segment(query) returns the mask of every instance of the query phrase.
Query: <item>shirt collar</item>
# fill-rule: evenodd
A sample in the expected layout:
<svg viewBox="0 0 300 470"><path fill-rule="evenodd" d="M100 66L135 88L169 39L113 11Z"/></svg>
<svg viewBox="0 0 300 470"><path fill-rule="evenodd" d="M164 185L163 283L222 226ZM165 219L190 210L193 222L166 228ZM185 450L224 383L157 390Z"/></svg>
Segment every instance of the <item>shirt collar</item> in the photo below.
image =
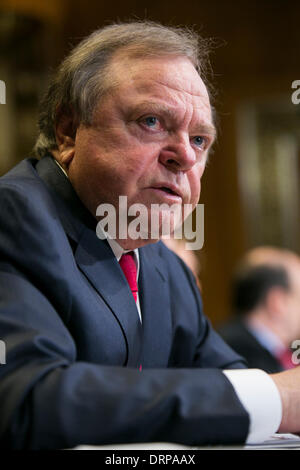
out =
<svg viewBox="0 0 300 470"><path fill-rule="evenodd" d="M54 158L55 163L56 163L61 170L65 175L68 179L68 175L64 169L56 159Z"/></svg>
<svg viewBox="0 0 300 470"><path fill-rule="evenodd" d="M255 337L271 354L276 355L286 349L284 345L280 339L271 331L263 325L253 325L247 321L247 327Z"/></svg>
<svg viewBox="0 0 300 470"><path fill-rule="evenodd" d="M134 255L134 258L137 270L137 278L138 280L140 264L139 257L139 253L138 249L130 250L126 250L121 247L116 241L116 240L109 238L106 233L106 238L109 245L118 262L119 262L123 254L133 251Z"/></svg>

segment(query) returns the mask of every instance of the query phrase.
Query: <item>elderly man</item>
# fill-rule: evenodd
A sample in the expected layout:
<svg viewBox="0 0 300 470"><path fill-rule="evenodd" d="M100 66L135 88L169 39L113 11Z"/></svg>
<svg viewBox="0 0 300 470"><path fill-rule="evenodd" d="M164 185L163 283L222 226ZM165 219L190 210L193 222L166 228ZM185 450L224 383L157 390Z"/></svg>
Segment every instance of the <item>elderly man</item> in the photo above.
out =
<svg viewBox="0 0 300 470"><path fill-rule="evenodd" d="M42 105L40 132L34 151L41 159L32 158L25 160L1 179L0 242L0 333L6 347L6 363L0 366L1 447L33 449L71 447L81 444L99 444L130 442L169 441L190 444L243 442L264 438L278 430L299 431L300 403L291 395L298 376L281 374L271 377L259 370L232 370L246 368L243 360L233 352L213 330L203 313L198 288L190 271L176 255L142 227L143 237L137 239L117 223L116 237L98 238L97 217L98 206L113 207L120 216L119 196L127 197L128 206L144 205L151 226L152 207L162 204L195 207L200 196L200 182L215 134L209 95L203 80L207 46L185 30L168 28L152 23L143 22L109 26L94 33L75 48L58 69ZM158 211L158 237L162 235L162 223L169 217L173 231L178 221L166 208ZM291 416L291 398L296 412ZM127 228L132 217L125 218Z"/></svg>

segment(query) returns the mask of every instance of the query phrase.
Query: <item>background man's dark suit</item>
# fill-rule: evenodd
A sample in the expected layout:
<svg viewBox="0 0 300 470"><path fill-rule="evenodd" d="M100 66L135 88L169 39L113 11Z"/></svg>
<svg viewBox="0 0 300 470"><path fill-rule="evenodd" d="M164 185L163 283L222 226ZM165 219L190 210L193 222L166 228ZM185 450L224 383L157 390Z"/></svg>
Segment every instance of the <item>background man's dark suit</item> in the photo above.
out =
<svg viewBox="0 0 300 470"><path fill-rule="evenodd" d="M68 181L51 157L47 157L38 162L34 159L25 160L0 180L0 336L7 346L6 365L0 365L0 434L2 447L25 448L72 447L81 443L95 444L162 440L191 444L243 441L247 435L249 420L231 385L219 368L244 368L244 363L216 334L203 314L198 290L192 274L180 260L160 242L140 249L140 270L139 285L143 324L140 324L134 300L122 271L108 244L96 237L94 220L82 206Z"/></svg>
<svg viewBox="0 0 300 470"><path fill-rule="evenodd" d="M247 327L242 319L236 319L220 328L218 331L224 340L238 353L246 358L249 368L259 368L271 374L283 371L284 369L280 363L255 337Z"/></svg>

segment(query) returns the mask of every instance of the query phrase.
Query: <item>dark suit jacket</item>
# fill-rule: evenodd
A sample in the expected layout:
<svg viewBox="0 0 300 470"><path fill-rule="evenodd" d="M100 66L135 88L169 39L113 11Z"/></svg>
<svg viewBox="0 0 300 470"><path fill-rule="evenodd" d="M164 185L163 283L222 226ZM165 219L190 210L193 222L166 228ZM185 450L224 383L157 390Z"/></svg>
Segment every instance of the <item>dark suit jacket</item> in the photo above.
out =
<svg viewBox="0 0 300 470"><path fill-rule="evenodd" d="M284 370L279 361L256 339L248 328L243 320L238 318L231 321L227 324L222 326L218 331L223 338L237 353L242 355L247 361L249 368L258 368L270 373L276 373Z"/></svg>
<svg viewBox="0 0 300 470"><path fill-rule="evenodd" d="M0 365L0 439L2 447L19 448L67 448L82 444L103 444L129 442L168 441L190 444L243 442L247 436L249 417L220 368L244 368L244 362L216 335L202 311L201 300L193 275L180 259L160 242L140 249L140 269L139 286L143 322L141 326L134 300L125 278L107 242L98 239L95 232L95 219L84 209L68 180L50 156L39 161L26 159L0 180L0 338L6 342L7 350L6 365Z"/></svg>

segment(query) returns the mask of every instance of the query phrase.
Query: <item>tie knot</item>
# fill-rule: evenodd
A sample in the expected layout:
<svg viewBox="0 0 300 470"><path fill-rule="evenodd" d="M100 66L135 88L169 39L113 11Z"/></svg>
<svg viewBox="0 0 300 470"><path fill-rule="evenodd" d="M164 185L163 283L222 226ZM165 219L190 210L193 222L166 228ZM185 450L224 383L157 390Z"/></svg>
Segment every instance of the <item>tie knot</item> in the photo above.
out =
<svg viewBox="0 0 300 470"><path fill-rule="evenodd" d="M133 251L132 251L125 254L123 254L119 262L121 268L126 278L130 288L134 297L135 301L137 301L137 294L138 290L137 281L137 271L136 264L134 259L134 255Z"/></svg>

